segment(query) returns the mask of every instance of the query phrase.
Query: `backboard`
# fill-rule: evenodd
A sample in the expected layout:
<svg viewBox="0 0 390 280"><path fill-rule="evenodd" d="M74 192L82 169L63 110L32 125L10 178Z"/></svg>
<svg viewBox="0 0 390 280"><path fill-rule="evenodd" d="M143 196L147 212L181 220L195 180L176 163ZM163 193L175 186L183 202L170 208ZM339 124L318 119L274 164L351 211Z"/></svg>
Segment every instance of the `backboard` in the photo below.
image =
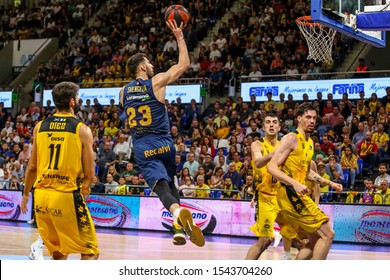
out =
<svg viewBox="0 0 390 280"><path fill-rule="evenodd" d="M356 25L356 15L361 12L370 11L379 11L382 4L382 0L311 0L311 21L318 22L341 33L354 38L365 43L378 47L385 47L386 44L385 39L385 31L383 30L376 31L359 29ZM375 16L381 17L381 13L375 13ZM379 10L376 10L377 6Z"/></svg>

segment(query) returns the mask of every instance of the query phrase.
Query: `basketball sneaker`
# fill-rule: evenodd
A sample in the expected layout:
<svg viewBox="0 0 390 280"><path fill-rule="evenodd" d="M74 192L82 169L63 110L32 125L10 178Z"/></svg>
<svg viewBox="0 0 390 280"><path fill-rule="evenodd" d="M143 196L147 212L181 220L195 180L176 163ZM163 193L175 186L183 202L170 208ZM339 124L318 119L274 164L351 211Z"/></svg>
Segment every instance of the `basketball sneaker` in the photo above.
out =
<svg viewBox="0 0 390 280"><path fill-rule="evenodd" d="M200 228L197 226L195 224L192 217L192 213L187 209L183 207L180 211L178 219L178 223L182 226L186 234L189 238L191 242L200 247L203 247L205 243L205 240L202 232Z"/></svg>
<svg viewBox="0 0 390 280"><path fill-rule="evenodd" d="M43 250L44 246L39 244L40 243L39 240L38 240L33 243L32 244L30 248L31 250L29 255L29 259L32 260L44 260L43 255Z"/></svg>
<svg viewBox="0 0 390 280"><path fill-rule="evenodd" d="M173 225L174 235L173 240L173 244L176 245L181 246L179 245L184 245L186 244L186 240L185 233L182 227L178 224L174 223Z"/></svg>

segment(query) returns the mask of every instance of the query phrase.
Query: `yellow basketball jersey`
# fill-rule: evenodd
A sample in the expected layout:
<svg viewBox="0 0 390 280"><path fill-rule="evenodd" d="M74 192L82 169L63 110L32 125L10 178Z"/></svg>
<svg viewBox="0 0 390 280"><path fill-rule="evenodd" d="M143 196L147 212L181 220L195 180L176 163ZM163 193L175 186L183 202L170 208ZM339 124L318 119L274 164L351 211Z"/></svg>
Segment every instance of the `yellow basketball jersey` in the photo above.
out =
<svg viewBox="0 0 390 280"><path fill-rule="evenodd" d="M310 165L314 152L312 139L305 140L304 136L297 130L293 132L296 136L298 140L298 145L296 149L292 152L290 154L282 166L282 171L292 178L301 183L301 184L305 184L307 173L309 171Z"/></svg>
<svg viewBox="0 0 390 280"><path fill-rule="evenodd" d="M34 188L50 188L62 192L71 192L78 189L76 181L82 172L82 165L81 161L82 151L82 144L79 137L79 132L82 122L73 117L71 114L53 114L55 115L39 123L38 124L37 134L34 141L37 141L37 177Z"/></svg>
<svg viewBox="0 0 390 280"><path fill-rule="evenodd" d="M117 194L122 195L126 195L128 193L127 189L127 185L122 185L120 186L119 187L117 193Z"/></svg>
<svg viewBox="0 0 390 280"><path fill-rule="evenodd" d="M262 179L260 183L257 185L257 189L262 192L273 195L277 195L277 190L280 185L278 181L269 174L267 170L267 164L261 168L258 168L260 175ZM258 140L262 146L263 150L262 154L264 156L274 151L278 145L280 141L276 141L275 147L267 141L265 137L260 140Z"/></svg>

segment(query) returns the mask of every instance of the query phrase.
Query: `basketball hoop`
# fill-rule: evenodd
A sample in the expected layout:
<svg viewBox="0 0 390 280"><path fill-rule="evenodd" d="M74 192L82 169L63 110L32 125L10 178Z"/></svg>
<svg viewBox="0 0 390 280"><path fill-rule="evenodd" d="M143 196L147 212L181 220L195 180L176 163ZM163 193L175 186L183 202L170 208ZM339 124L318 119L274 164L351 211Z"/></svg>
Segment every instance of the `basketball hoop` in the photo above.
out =
<svg viewBox="0 0 390 280"><path fill-rule="evenodd" d="M307 42L309 50L308 59L312 59L316 62L323 61L321 62L330 63L333 61L332 56L332 50L333 42L336 32L336 30L327 27L319 23L311 21L311 16L304 16L296 19L296 22L301 32L304 36Z"/></svg>

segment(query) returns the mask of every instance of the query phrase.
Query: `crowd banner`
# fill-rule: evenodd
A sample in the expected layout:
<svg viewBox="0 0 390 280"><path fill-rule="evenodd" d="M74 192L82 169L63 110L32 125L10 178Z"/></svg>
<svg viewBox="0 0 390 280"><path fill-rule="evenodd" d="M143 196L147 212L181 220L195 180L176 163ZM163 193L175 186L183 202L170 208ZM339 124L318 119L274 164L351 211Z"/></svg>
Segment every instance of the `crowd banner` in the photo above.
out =
<svg viewBox="0 0 390 280"><path fill-rule="evenodd" d="M80 88L79 93L79 99L83 99L83 105L85 105L87 99L91 99L91 105L93 105L93 99L96 97L101 105L110 105L110 99L114 100L114 104L119 104L119 93L122 87L110 87L108 88ZM166 88L166 98L169 103L176 101L179 96L184 104L190 103L193 98L197 104L201 102L200 92L201 90L201 84L196 84L194 85L168 85ZM43 91L43 102L42 104L46 105L48 100L50 100L53 107L54 105L51 89L47 89Z"/></svg>
<svg viewBox="0 0 390 280"><path fill-rule="evenodd" d="M322 92L324 101L327 99L327 94L329 93L333 94L333 99L337 100L341 99L344 93L348 94L348 99L358 99L360 91L364 91L366 99L370 97L372 93L376 93L379 99L380 98L386 95L386 88L390 86L390 78L366 78L362 79L343 79L321 80L289 81L280 81L274 82L270 81L258 82L245 82L241 84L241 96L244 102L249 102L251 94L256 96L256 101L267 101L267 93L272 92L272 100L279 101L279 97L281 93L285 93L285 99L287 102L287 96L292 93L293 100L298 101L303 100L303 94L307 94L309 100L313 101L313 100L317 99L317 92Z"/></svg>

